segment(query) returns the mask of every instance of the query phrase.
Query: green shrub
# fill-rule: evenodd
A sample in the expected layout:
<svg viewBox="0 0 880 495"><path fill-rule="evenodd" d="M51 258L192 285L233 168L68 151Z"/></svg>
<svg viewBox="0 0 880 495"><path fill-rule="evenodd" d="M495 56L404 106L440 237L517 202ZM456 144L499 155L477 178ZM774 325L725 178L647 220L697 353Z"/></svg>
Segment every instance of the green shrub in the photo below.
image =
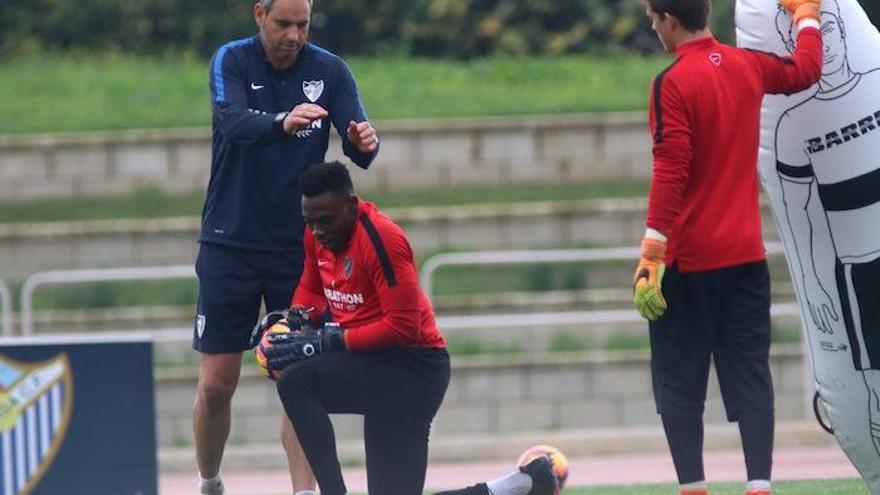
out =
<svg viewBox="0 0 880 495"><path fill-rule="evenodd" d="M596 347L594 340L583 334L583 332L578 333L564 330L560 330L555 333L547 349L552 352L571 352L592 349Z"/></svg>
<svg viewBox="0 0 880 495"><path fill-rule="evenodd" d="M635 0L370 0L320 0L315 3L311 34L317 42L345 54L392 55L468 58L497 54L523 55L586 52L613 54L622 49L657 51L659 47L646 19L642 2ZM156 54L187 52L208 56L223 42L256 33L250 2L235 0L142 0L131 2L116 2L109 0L35 0L31 2L6 2L0 10L0 54L40 54L43 50L116 51ZM712 31L724 42L734 41L734 0L713 0ZM876 24L880 19L880 1L859 0Z"/></svg>
<svg viewBox="0 0 880 495"><path fill-rule="evenodd" d="M622 49L657 50L659 46L645 17L642 3L636 0L374 0L367 2L352 0L321 0L315 3L312 31L313 38L323 45L346 54L393 55L469 58L498 54L524 55L573 53L577 52L614 53ZM36 0L32 2L9 3L0 10L0 54L36 54L44 50L108 51L113 50L138 53L165 54L183 51L208 56L223 42L256 33L250 2L234 0L140 0L136 2L114 2L110 0ZM723 36L731 33L731 0L716 0L716 28Z"/></svg>

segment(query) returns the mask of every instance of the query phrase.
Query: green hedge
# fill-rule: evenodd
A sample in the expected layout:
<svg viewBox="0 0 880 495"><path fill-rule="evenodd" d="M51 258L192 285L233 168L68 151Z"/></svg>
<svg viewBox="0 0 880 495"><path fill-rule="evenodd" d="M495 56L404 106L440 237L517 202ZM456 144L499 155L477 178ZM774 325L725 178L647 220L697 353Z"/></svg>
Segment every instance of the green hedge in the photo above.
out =
<svg viewBox="0 0 880 495"><path fill-rule="evenodd" d="M659 46L645 18L640 0L370 0L316 0L313 30L314 40L347 55L407 55L437 57L469 58L494 54L556 54L578 52L611 53L623 49L644 51L657 50ZM208 56L223 41L255 33L252 15L252 0L33 0L26 2L5 2L0 11L0 55L32 55L42 50L115 51L154 54L183 51ZM733 41L733 0L714 0L713 28L720 39ZM880 1L860 0L873 18L880 21Z"/></svg>
<svg viewBox="0 0 880 495"><path fill-rule="evenodd" d="M623 49L656 50L658 46L638 0L371 0L316 0L312 34L316 41L348 55L406 55L466 58L496 54L556 54L588 51L602 53ZM28 2L8 3L0 11L0 53L7 55L32 55L42 50L117 51L152 54L186 51L207 57L223 41L255 33L250 0L127 0L33 0ZM715 0L718 17L732 17L731 0ZM718 24L724 38L730 27Z"/></svg>

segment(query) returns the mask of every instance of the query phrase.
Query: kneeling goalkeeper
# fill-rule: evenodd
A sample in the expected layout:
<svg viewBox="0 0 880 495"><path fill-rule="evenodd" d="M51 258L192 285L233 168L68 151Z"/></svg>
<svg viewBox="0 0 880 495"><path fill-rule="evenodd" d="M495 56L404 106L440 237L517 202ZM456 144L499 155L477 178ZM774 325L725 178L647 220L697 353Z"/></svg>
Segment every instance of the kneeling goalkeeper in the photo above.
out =
<svg viewBox="0 0 880 495"><path fill-rule="evenodd" d="M296 431L323 495L342 495L346 493L329 413L363 414L369 494L421 495L426 471L430 425L444 397L450 376L450 364L445 342L436 325L432 305L419 284L412 248L403 230L371 204L356 197L348 170L339 162L314 165L301 176L303 218L306 224L304 272L292 301L292 307L307 311L313 325L329 309L333 321L318 332L295 331L289 335L266 333L259 348L270 371L281 371L277 384L278 394Z"/></svg>

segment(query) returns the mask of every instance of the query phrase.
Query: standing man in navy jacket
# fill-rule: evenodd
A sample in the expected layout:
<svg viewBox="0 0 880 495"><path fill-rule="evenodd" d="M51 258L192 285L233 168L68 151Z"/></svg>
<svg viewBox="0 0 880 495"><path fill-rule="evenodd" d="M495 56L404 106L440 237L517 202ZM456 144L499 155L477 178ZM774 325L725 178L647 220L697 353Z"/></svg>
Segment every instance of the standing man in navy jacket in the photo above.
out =
<svg viewBox="0 0 880 495"><path fill-rule="evenodd" d="M353 76L341 58L308 42L312 0L257 0L253 12L259 35L227 43L218 49L210 65L213 134L212 167L204 209L196 269L199 279L199 299L192 347L202 354L193 421L200 494L221 495L224 489L219 470L231 422L231 401L240 373L242 352L248 348L249 335L259 315L261 300L269 311L286 308L302 272L304 227L300 206L299 176L312 164L325 162L331 123L341 135L343 152L357 165L366 169L378 154L378 136L366 117ZM282 438L290 468L294 492L313 489L315 480L287 418L282 421Z"/></svg>

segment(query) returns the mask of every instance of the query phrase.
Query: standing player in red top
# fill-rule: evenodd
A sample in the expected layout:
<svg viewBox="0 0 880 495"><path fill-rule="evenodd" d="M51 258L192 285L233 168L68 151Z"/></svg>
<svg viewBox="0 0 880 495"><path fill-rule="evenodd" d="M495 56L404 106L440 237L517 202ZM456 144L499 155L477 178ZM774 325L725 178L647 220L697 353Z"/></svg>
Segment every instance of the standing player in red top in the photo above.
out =
<svg viewBox="0 0 880 495"><path fill-rule="evenodd" d="M714 357L728 419L739 423L748 476L747 495L769 495L774 427L773 391L768 359L770 343L770 290L759 216L757 165L761 103L765 93L793 93L807 89L819 80L822 63L822 41L819 26L820 0L781 0L794 17L799 30L797 53L787 58L721 45L707 28L711 0L646 0L646 11L659 38L668 51L677 54L677 60L654 79L649 118L653 134L654 172L650 190L646 234L634 279L636 308L650 323L654 394L683 494L698 495L708 494L703 468L703 415L710 361Z"/></svg>
<svg viewBox="0 0 880 495"><path fill-rule="evenodd" d="M304 271L291 303L294 308L310 308L313 320L329 309L333 323L325 325L324 332L293 332L285 343L270 344L268 369L283 370L277 384L278 393L298 435L323 495L342 495L346 492L337 455L329 413L363 414L369 494L422 494L426 469L430 425L442 401L451 375L445 340L436 326L432 304L419 285L413 252L404 231L370 203L355 197L349 172L338 162L312 166L301 176L303 217L306 224ZM270 332L263 341L274 340Z"/></svg>

